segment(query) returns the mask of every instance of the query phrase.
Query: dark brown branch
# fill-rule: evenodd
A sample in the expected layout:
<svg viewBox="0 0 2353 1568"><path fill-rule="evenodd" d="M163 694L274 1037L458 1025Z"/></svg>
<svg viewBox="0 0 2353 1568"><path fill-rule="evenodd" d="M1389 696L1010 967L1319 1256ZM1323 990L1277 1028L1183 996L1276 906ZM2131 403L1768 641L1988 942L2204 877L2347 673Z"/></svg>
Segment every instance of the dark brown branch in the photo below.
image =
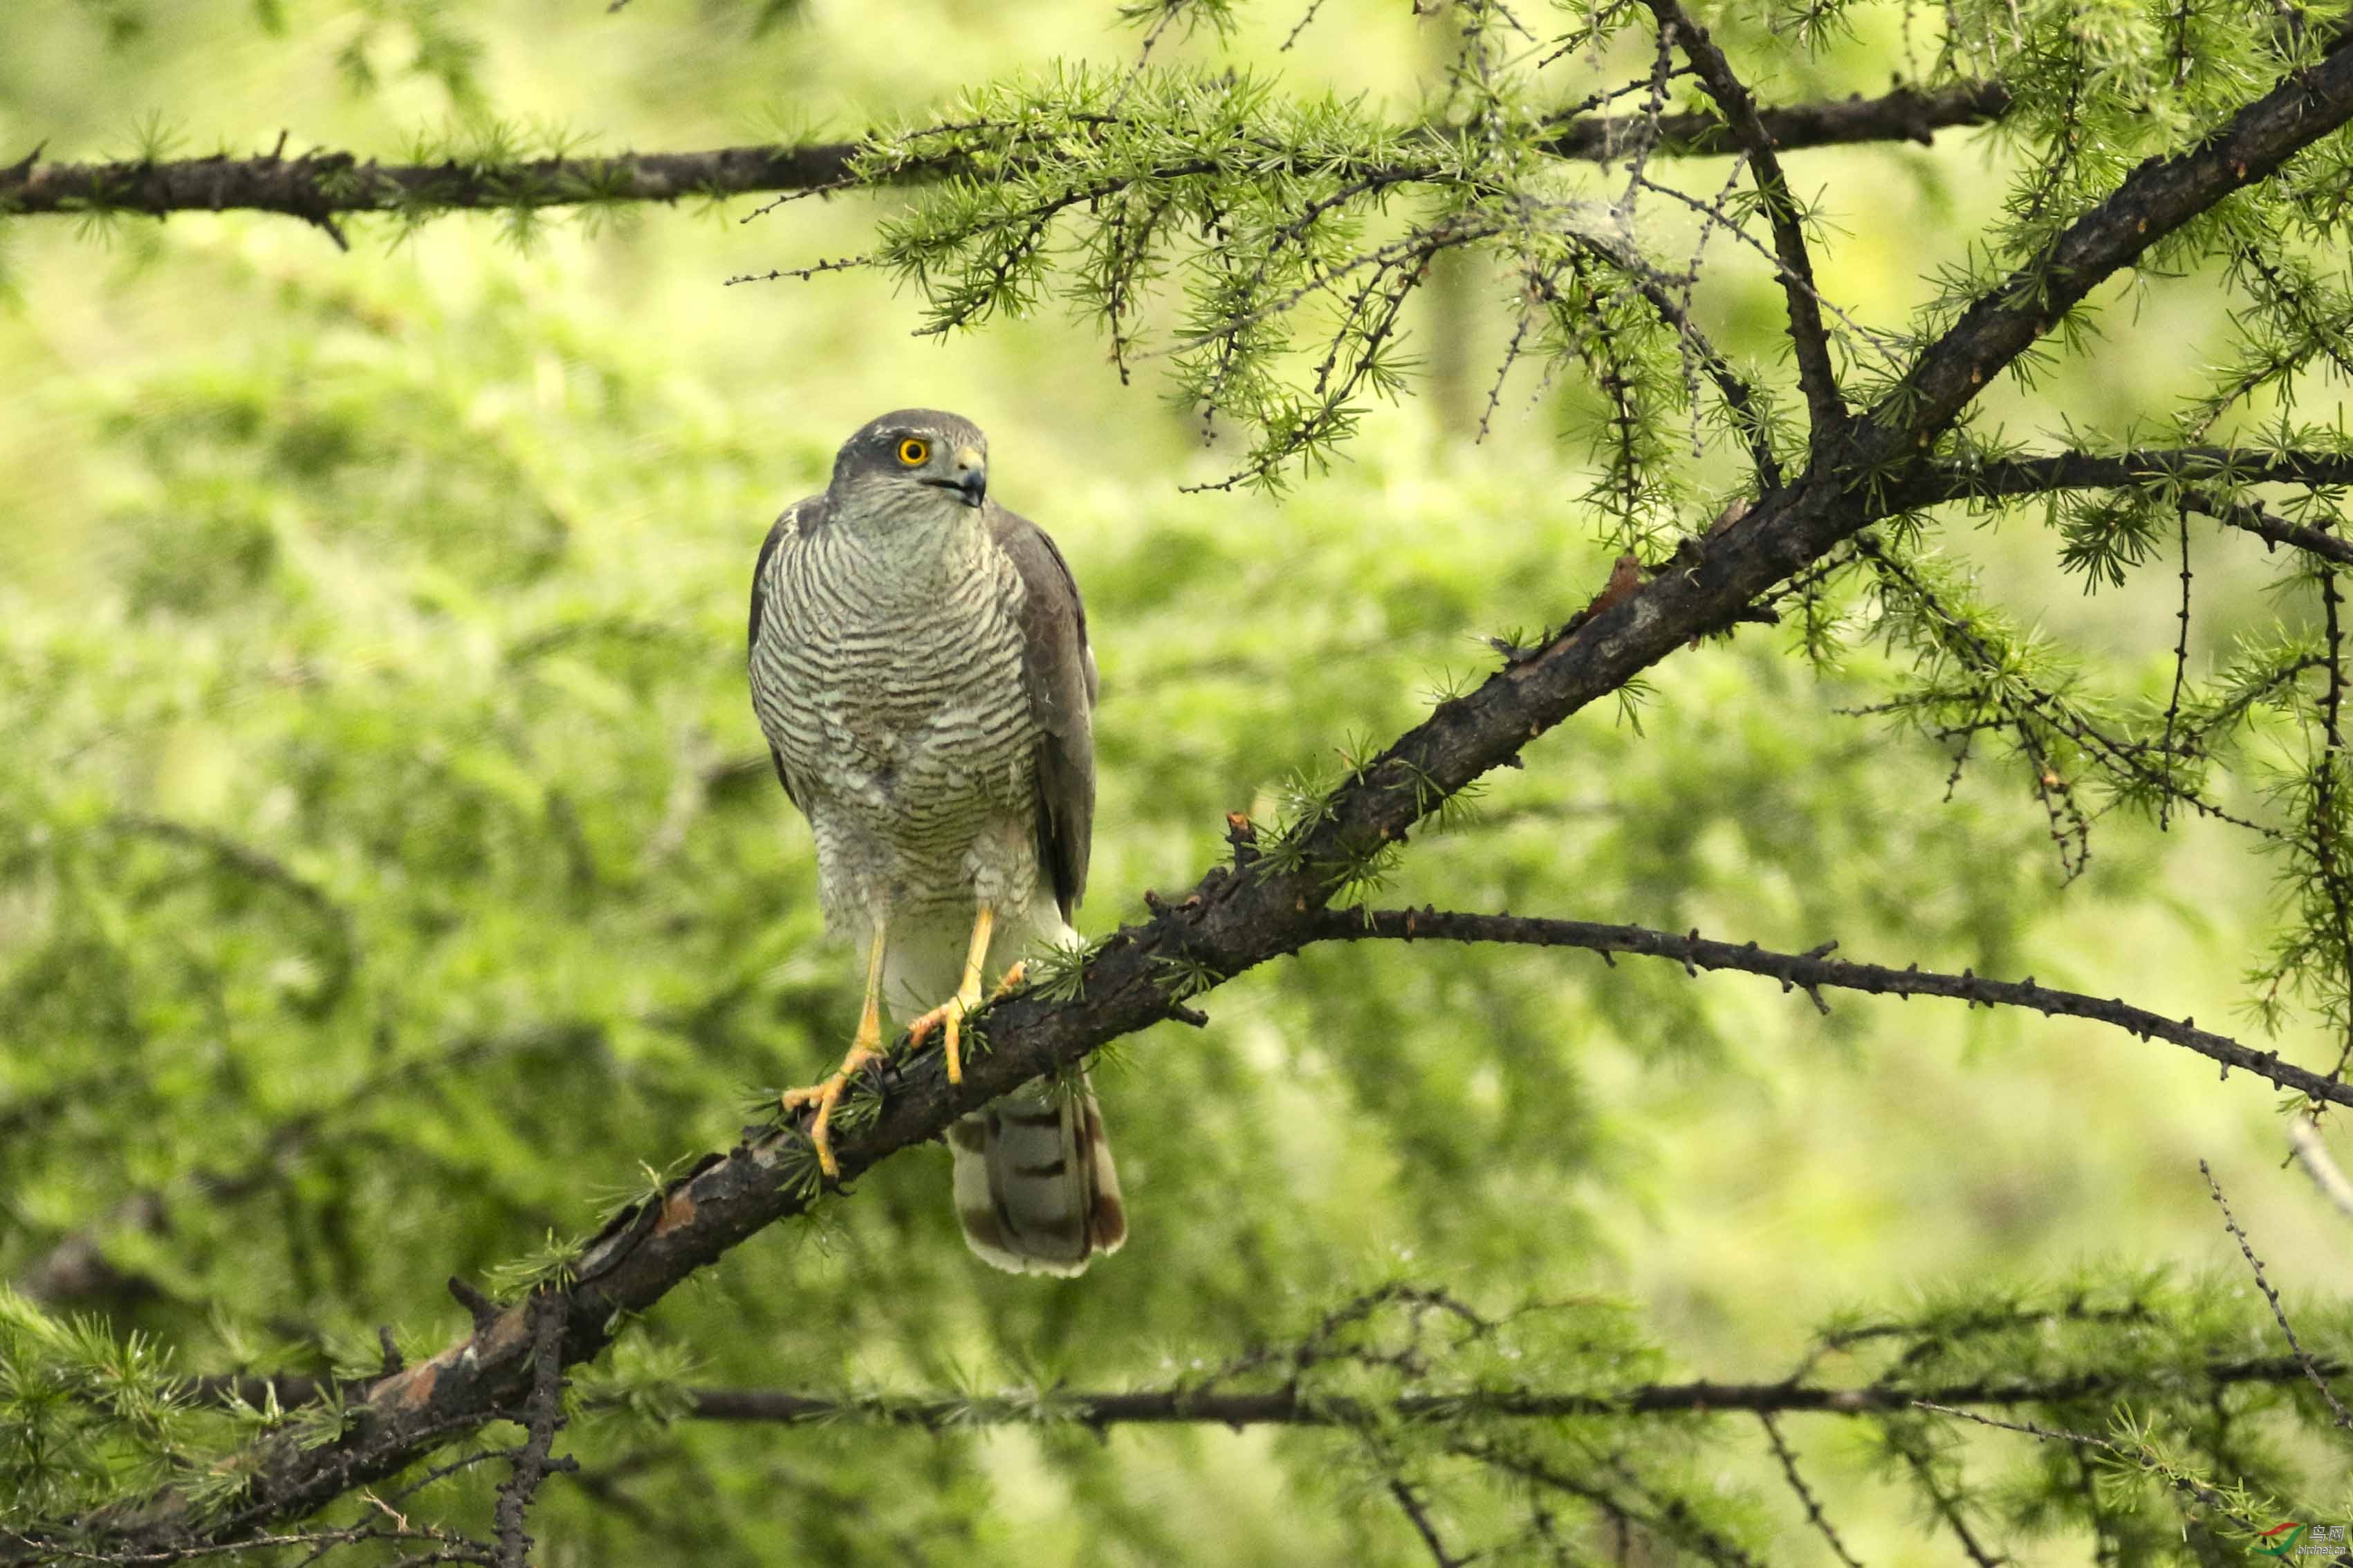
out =
<svg viewBox="0 0 2353 1568"><path fill-rule="evenodd" d="M1184 895L1108 937L1087 963L1082 994L1059 1002L1032 991L996 1004L985 1016L992 1048L950 1086L936 1048L900 1060L878 1111L835 1142L849 1181L902 1149L940 1138L954 1119L1110 1041L1171 1016L1182 994L1294 950L1345 879L1472 781L1696 637L1736 624L1756 599L1878 520L1924 469L1935 438L1978 392L2104 279L2232 193L2265 178L2298 152L2353 119L2353 51L2339 44L2180 153L2148 161L1967 312L1915 361L1897 389L1746 517L1692 544L1675 566L1517 656L1471 693L1450 699L1318 804L1311 824L1282 843L1282 867L1247 845ZM522 1396L530 1373L523 1307L513 1307L436 1355L372 1384L345 1438L311 1448L277 1438L248 1455L247 1503L222 1518L194 1523L184 1494L169 1489L90 1524L120 1543L235 1540L406 1467L455 1426L491 1419ZM599 1353L624 1316L640 1313L746 1238L818 1202L806 1136L791 1127L759 1131L730 1152L709 1155L660 1199L628 1209L582 1249L568 1286L548 1297L565 1310L564 1360L575 1363Z"/></svg>
<svg viewBox="0 0 2353 1568"><path fill-rule="evenodd" d="M2154 485L2169 486L2181 505L2276 545L2283 544L2353 565L2353 542L2281 516L2259 504L2231 494L2233 487L2255 484L2286 484L2325 489L2353 485L2353 453L2252 451L2215 447L2137 451L2106 456L2072 452L2037 458L2000 460L1968 468L1943 467L1927 473L1905 492L1908 504L1922 505L1957 500L1996 500L2085 489L2127 489Z"/></svg>
<svg viewBox="0 0 2353 1568"><path fill-rule="evenodd" d="M1938 130L1991 123L2008 111L2010 90L2000 82L1971 81L1923 91L1903 87L1882 96L1764 108L1756 111L1758 125L1776 151L1786 152L1832 145L1901 141L1930 145ZM1721 118L1685 112L1651 118L1642 114L1578 117L1545 145L1547 152L1565 159L1608 162L1651 149L1681 156L1736 155L1743 150Z"/></svg>
<svg viewBox="0 0 2353 1568"><path fill-rule="evenodd" d="M1790 153L1817 146L1850 146L1857 142L1915 142L1927 147L1942 130L1992 123L2010 111L2010 89L1997 82L1957 82L1921 92L1905 86L1876 99L1835 99L1819 103L1790 103L1757 111L1757 122L1776 151ZM1586 115L1574 121L1543 149L1557 158L1582 158L1601 163L1630 156L1648 146L1693 159L1740 153L1741 144L1715 115Z"/></svg>
<svg viewBox="0 0 2353 1568"><path fill-rule="evenodd" d="M1670 37L1683 51L1710 98L1725 116L1730 135L1746 157L1772 232L1799 382L1809 405L1815 449L1820 450L1842 430L1847 414L1838 386L1801 215L1778 161L1774 142L1747 89L1732 69L1723 52L1675 0L1646 0L1658 23L1662 43Z"/></svg>
<svg viewBox="0 0 2353 1568"><path fill-rule="evenodd" d="M0 214L75 214L97 208L160 216L176 212L248 210L288 215L322 226L335 216L375 212L556 207L593 202L670 203L692 197L817 191L849 183L859 143L846 142L533 160L508 163L385 163L343 153L102 163L44 163L37 157L0 168ZM1998 83L1966 83L1925 93L1902 89L1882 97L1793 104L1759 110L1760 121L1779 147L1790 149L1887 141L1928 142L1937 129L1990 122L2007 110L2010 93ZM1640 116L1588 116L1568 121L1546 147L1566 160L1601 161L1626 155L1647 142L1666 155L1715 155L1730 150L1721 122L1699 115L1670 115L1653 121ZM910 168L910 179L938 179L955 168L944 160Z"/></svg>
<svg viewBox="0 0 2353 1568"><path fill-rule="evenodd" d="M1836 943L1795 954L1643 928L1567 920L1408 910L1325 909L1301 924L1305 941L1379 939L1433 940L1571 948L1663 958L1682 963L1689 970L1736 970L1780 981L1784 990L1802 990L1826 1013L1820 991L1828 987L1880 995L1943 997L1976 1005L2021 1007L2048 1016L2080 1017L2109 1025L2145 1039L2162 1039L2206 1057L2226 1069L2242 1069L2316 1100L2353 1106L2353 1088L2281 1060L2275 1051L2260 1052L2236 1040L2124 1003L2039 985L2031 978L2018 982L1833 960L1825 956Z"/></svg>
<svg viewBox="0 0 2353 1568"><path fill-rule="evenodd" d="M552 1457L553 1440L566 1420L562 1410L564 1310L561 1303L546 1294L533 1297L525 1311L532 1337L532 1386L525 1411L528 1438L513 1460L511 1476L500 1486L493 1515L498 1535L497 1568L527 1568L532 1538L524 1530L527 1509L540 1483L550 1471L567 1468L568 1462Z"/></svg>
<svg viewBox="0 0 2353 1568"><path fill-rule="evenodd" d="M1919 489L1928 499L1957 499L1967 496L2000 497L2088 488L2124 488L2166 480L2192 484L2235 485L2263 483L2295 484L2323 488L2353 485L2353 453L2257 450L2223 447L2139 450L2110 455L2069 452L2042 457L1993 461L1968 470L1936 468L1924 475Z"/></svg>
<svg viewBox="0 0 2353 1568"><path fill-rule="evenodd" d="M1920 1431L1891 1423L1884 1429L1883 1440L1912 1473L1934 1518L1952 1532L1974 1568L1999 1568L2010 1559L1996 1556L1978 1538L1968 1524L1959 1489L1947 1486L1939 1479L1936 1464L1936 1450Z"/></svg>
<svg viewBox="0 0 2353 1568"><path fill-rule="evenodd" d="M1773 1415L1767 1414L1758 1417L1772 1451L1782 1470L1786 1481L1805 1510L1810 1523L1820 1533L1844 1568L1862 1568L1861 1563L1851 1553L1820 1504L1820 1499L1803 1477L1795 1454L1787 1444Z"/></svg>
<svg viewBox="0 0 2353 1568"><path fill-rule="evenodd" d="M2238 500L2202 490L2185 490L2179 498L2182 505L2230 526L2264 539L2271 546L2284 544L2345 563L2353 563L2353 542L2317 528L2285 519L2256 503Z"/></svg>
<svg viewBox="0 0 2353 1568"><path fill-rule="evenodd" d="M833 1397L781 1390L712 1387L689 1391L685 1414L691 1418L737 1424L826 1424L847 1420L933 1431L1058 1422L1099 1428L1115 1426L1348 1426L1393 1418L1409 1421L1630 1417L1702 1414L1867 1415L1903 1413L1924 1400L1957 1407L2010 1408L2111 1399L2180 1380L2181 1368L2143 1375L2088 1372L2044 1380L1981 1381L1908 1389L1889 1384L1841 1387L1802 1382L1746 1383L1706 1380L1641 1385L1608 1394L1558 1394L1522 1390L1408 1394L1377 1406L1289 1387L1252 1392L1203 1392L1178 1388L1122 1392L1056 1392L1045 1397ZM2214 1386L2294 1384L2306 1375L2296 1358L2285 1355L2212 1363L2193 1374ZM2324 1358L2315 1363L2330 1375L2344 1375L2342 1365Z"/></svg>
<svg viewBox="0 0 2353 1568"><path fill-rule="evenodd" d="M671 203L697 196L811 190L839 184L848 176L856 143L725 148L702 152L543 159L501 164L446 162L418 164L384 163L342 153L98 163L38 163L0 168L0 214L70 214L102 208L160 216L176 212L244 210L284 214L319 224L336 215L376 212L564 206L594 201Z"/></svg>
<svg viewBox="0 0 2353 1568"><path fill-rule="evenodd" d="M1425 1506L1411 1485L1402 1479L1392 1477L1388 1483L1388 1489L1409 1521L1430 1554L1434 1568L1467 1568L1468 1560L1455 1557L1444 1542Z"/></svg>

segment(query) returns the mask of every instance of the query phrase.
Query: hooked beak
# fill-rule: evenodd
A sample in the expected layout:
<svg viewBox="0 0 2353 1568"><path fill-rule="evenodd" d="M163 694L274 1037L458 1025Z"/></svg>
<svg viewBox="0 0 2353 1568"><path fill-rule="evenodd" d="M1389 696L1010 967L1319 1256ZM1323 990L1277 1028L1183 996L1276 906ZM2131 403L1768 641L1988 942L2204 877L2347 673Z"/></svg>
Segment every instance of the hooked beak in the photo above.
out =
<svg viewBox="0 0 2353 1568"><path fill-rule="evenodd" d="M923 480L927 485L956 492L968 507L978 508L984 503L987 489L986 460L976 448L966 447L956 451L952 478Z"/></svg>

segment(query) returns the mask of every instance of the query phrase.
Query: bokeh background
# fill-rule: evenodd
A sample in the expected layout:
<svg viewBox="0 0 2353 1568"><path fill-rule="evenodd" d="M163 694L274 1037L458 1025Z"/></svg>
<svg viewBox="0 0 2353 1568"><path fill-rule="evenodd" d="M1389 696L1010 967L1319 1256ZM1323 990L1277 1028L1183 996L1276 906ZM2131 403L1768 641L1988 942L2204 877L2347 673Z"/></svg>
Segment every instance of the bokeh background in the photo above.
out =
<svg viewBox="0 0 2353 1568"><path fill-rule="evenodd" d="M820 935L807 835L773 785L742 685L744 607L753 552L782 504L821 485L834 445L871 414L913 402L957 408L990 430L997 493L1055 533L1087 594L1103 674L1101 806L1087 931L1104 932L1219 857L1224 816L1408 726L1447 677L1492 666L1482 636L1560 621L1608 572L1585 509L1591 390L1520 371L1474 440L1510 322L1508 283L1453 259L1409 318L1423 374L1331 468L1280 494L1181 492L1237 459L1060 306L945 340L914 336L919 303L871 271L728 287L731 277L866 251L892 196L789 203L354 226L349 253L299 222L253 216L0 226L0 1274L57 1305L155 1332L188 1371L365 1354L379 1321L429 1348L459 1321L439 1281L512 1263L670 1162L732 1141L754 1088L811 1079L855 1022L851 959ZM1828 1018L1766 982L1588 956L1391 946L1308 953L1208 996L1212 1026L1129 1040L1097 1072L1134 1221L1129 1248L1073 1284L996 1276L956 1241L943 1152L893 1160L807 1226L759 1237L667 1304L618 1354L747 1385L985 1388L1038 1375L1115 1386L1283 1334L1368 1283L1401 1275L1487 1299L1622 1297L1679 1373L1777 1377L1825 1322L1998 1278L2027 1288L2130 1269L2239 1270L2197 1165L2208 1159L2280 1281L2300 1295L2353 1287L2347 1228L2290 1165L2272 1092L2172 1049L2084 1024L1841 997ZM2072 985L2238 1028L2274 868L2226 829L2103 816L2087 874L2068 884L2017 766L1989 757L1946 798L1947 751L1850 710L1885 694L1885 657L1866 641L1819 676L1769 627L1669 659L1635 708L1580 714L1401 863L1395 900L1621 921ZM0 159L321 146L382 154L503 124L607 150L719 146L926 116L970 85L1057 60L1127 61L1138 38L1097 0L997 5L544 0L90 0L0 9ZM1317 1450L1258 1432L1119 1430L1104 1440L698 1428L617 1480L628 1507L550 1485L550 1561L1410 1561L1393 1520L1322 1496ZM1945 132L1936 144L1800 153L1797 184L1828 195L1824 286L1863 320L1901 320L1997 202L2009 154L1993 133ZM1954 537L1998 600L2078 650L2091 689L2159 697L2171 674L2171 577L2086 597L2031 514ZM2228 330L2220 293L2196 278L2147 283L2097 351L2003 398L2012 435L2158 415ZM1287 53L1295 6L1250 10L1233 40L1171 36L1163 51L1410 107L1451 46L1408 5L1334 0ZM1792 1426L1865 1562L1943 1561L1844 1426ZM2268 596L2260 544L2201 531L2196 664L2299 605ZM1879 7L1775 98L1880 89L1908 45L1903 11ZM1775 358L1778 298L1753 259L1720 249L1703 300L1737 352ZM1704 1460L1788 1535L1788 1558L1824 1554L1761 1449L1744 1440ZM2335 1052L2299 1025L2274 1043L2324 1068Z"/></svg>

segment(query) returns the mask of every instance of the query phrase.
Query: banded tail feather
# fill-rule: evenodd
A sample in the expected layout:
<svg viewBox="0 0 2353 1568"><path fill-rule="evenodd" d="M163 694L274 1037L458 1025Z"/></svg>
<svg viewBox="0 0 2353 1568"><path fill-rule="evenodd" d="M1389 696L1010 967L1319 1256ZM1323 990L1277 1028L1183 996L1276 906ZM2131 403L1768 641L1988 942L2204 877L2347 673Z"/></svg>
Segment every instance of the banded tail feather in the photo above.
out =
<svg viewBox="0 0 2353 1568"><path fill-rule="evenodd" d="M1072 1096L1039 1082L1016 1091L960 1120L950 1130L955 1205L967 1244L975 1254L992 1266L1013 1272L1078 1276L1095 1255L1117 1251L1127 1237L1116 1171L1091 1088Z"/></svg>

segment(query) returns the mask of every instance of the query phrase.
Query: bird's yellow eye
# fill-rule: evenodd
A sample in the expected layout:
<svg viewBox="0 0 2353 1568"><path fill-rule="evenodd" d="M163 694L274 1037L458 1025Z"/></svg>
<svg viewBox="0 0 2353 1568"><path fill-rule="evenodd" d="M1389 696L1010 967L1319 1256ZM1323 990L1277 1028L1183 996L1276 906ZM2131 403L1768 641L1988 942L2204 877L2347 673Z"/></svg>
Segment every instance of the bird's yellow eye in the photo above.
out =
<svg viewBox="0 0 2353 1568"><path fill-rule="evenodd" d="M897 456L902 464L910 468L922 466L929 458L930 447L926 441L917 438L910 437L902 440L897 448Z"/></svg>

